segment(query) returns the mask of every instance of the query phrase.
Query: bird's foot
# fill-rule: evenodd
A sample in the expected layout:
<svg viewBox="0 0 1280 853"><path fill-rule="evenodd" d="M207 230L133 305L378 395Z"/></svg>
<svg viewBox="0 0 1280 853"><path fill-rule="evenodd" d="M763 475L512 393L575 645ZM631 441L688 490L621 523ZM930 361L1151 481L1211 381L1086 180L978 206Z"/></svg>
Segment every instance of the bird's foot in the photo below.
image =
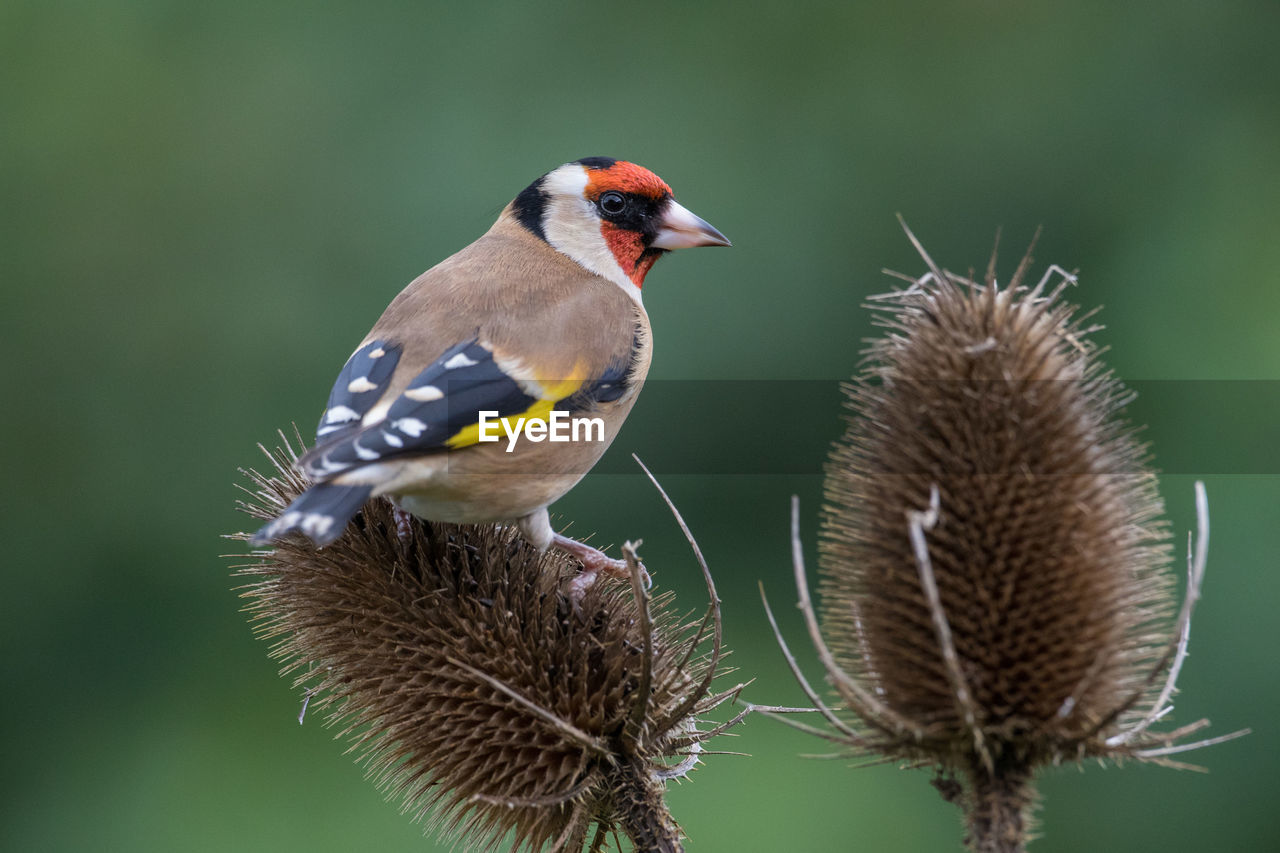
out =
<svg viewBox="0 0 1280 853"><path fill-rule="evenodd" d="M621 579L628 579L630 575L630 568L626 560L611 558L598 549L560 534L555 534L551 546L566 552L580 561L583 567L581 573L568 582L569 597L576 609L587 591L601 574ZM646 589L651 588L652 580L641 563L640 568L642 581Z"/></svg>
<svg viewBox="0 0 1280 853"><path fill-rule="evenodd" d="M412 541L413 537L412 520L412 514L393 504L392 511L397 534L402 544L407 544Z"/></svg>

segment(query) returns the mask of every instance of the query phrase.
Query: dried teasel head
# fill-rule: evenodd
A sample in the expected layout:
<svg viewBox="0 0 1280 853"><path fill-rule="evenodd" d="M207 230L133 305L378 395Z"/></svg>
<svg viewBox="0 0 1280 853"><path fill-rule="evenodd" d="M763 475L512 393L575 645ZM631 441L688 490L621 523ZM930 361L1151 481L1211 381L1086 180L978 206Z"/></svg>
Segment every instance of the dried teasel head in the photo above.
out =
<svg viewBox="0 0 1280 853"><path fill-rule="evenodd" d="M851 417L827 464L821 547L822 629L809 600L793 507L794 565L810 635L842 703L862 721L857 728L827 708L787 658L832 730L822 733L864 753L936 768L939 791L965 809L972 850L1022 850L1034 799L1031 776L1042 765L1091 757L1175 763L1167 756L1224 739L1178 744L1208 721L1157 734L1150 726L1167 715L1203 573L1208 530L1203 487L1196 484L1200 526L1194 554L1189 554L1187 598L1174 620L1169 538L1148 454L1120 413L1132 395L1102 366L1086 319L1060 297L1075 277L1053 266L1034 287L1025 286L1029 252L1007 287L997 286L993 260L982 283L940 269L907 231L930 271L907 287L872 300L886 333L870 345L863 371L845 388Z"/></svg>
<svg viewBox="0 0 1280 853"><path fill-rule="evenodd" d="M685 625L671 613L671 594L648 598L632 548L633 584L601 579L588 589L576 608L560 589L578 568L558 552L537 553L511 529L412 523L404 532L389 503L373 501L339 541L320 550L303 541L281 541L236 572L254 581L242 590L259 636L276 642L271 652L305 695L361 756L370 777L408 812L470 849L563 850L601 849L610 833L628 835L640 850L680 851L680 833L664 802L665 782L685 776L705 753L704 741L738 721L701 728L701 716L737 693L738 688L713 696L709 691L721 659L719 608L710 575L694 544L712 600L702 621ZM253 483L241 508L258 520L272 517L307 486L292 464L297 456L287 441L271 457L274 473L245 472Z"/></svg>

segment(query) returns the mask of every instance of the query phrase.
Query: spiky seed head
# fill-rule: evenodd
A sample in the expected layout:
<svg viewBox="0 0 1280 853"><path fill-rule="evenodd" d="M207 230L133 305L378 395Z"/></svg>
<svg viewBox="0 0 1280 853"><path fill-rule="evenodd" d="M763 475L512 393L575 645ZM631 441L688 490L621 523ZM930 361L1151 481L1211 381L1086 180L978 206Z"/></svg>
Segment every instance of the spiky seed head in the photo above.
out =
<svg viewBox="0 0 1280 853"><path fill-rule="evenodd" d="M870 345L862 372L845 389L851 417L826 466L821 554L824 629L835 652L826 665L842 696L869 727L864 735L840 724L854 748L934 766L939 791L963 808L971 850L1016 853L1025 847L1036 799L1032 779L1038 765L1090 756L1165 761L1174 741L1205 722L1156 736L1145 729L1164 714L1177 674L1172 638L1185 635L1204 564L1192 568L1187 601L1170 633L1169 543L1154 472L1122 411L1130 395L1100 362L1086 317L1060 298L1074 277L1058 269L1062 283L1047 293L1048 273L1036 287L1023 287L1029 252L1006 289L996 285L994 255L983 284L940 269L907 231L931 271L909 287L874 299L885 334ZM1167 669L1165 690L1156 684Z"/></svg>
<svg viewBox="0 0 1280 853"><path fill-rule="evenodd" d="M876 300L886 333L869 347L864 372L845 388L851 418L827 465L822 543L824 622L844 668L874 685L887 707L919 725L929 754L963 762L974 749L974 722L995 753L1033 764L1089 751L1097 735L1128 708L1166 647L1163 623L1170 609L1167 535L1154 475L1121 412L1128 394L1102 366L1074 307L1060 301L1060 291L978 284L947 273ZM938 517L926 534L928 557L976 720L967 721L943 656L909 531L909 513L926 511L936 489Z"/></svg>
<svg viewBox="0 0 1280 853"><path fill-rule="evenodd" d="M370 776L413 817L459 840L468 849L494 849L509 840L511 850L580 849L594 825L600 837L612 830L659 839L672 851L680 849L678 829L664 804L662 779L688 772L704 738L694 719L710 706L708 660L690 647L698 642L670 611L671 595L659 595L644 614L627 583L601 580L588 589L577 613L560 586L579 569L559 552L537 553L511 529L413 523L409 536L399 533L389 503L371 501L340 541L319 550L302 540L284 540L237 573L254 581L243 590L259 636L276 642L271 653L309 696L312 713L322 712L361 757ZM268 476L248 471L255 487L241 506L254 518L269 518L307 486L292 465L295 455L287 444L271 456L277 470ZM647 649L652 651L647 704L641 695Z"/></svg>
<svg viewBox="0 0 1280 853"><path fill-rule="evenodd" d="M968 849L985 853L1022 853L1035 801L1034 772L1044 763L1090 757L1141 760L1185 768L1170 756L1249 734L1247 729L1194 742L1182 740L1209 721L1157 732L1152 726L1168 716L1205 570L1209 527L1204 484L1196 483L1197 533L1188 552L1187 591L1172 625L1168 536L1147 452L1121 414L1130 395L1102 365L1085 316L1060 298L1076 277L1053 265L1034 288L1022 285L1031 261L1028 251L1006 289L996 283L994 253L982 284L941 269L906 230L929 271L902 290L871 299L886 333L870 344L862 372L845 388L850 416L827 464L821 541L822 620L812 606L803 559L798 501L792 500L792 556L800 608L829 682L853 718L839 716L812 688L780 633L776 636L805 693L831 729L822 736L847 745L853 753L933 767L938 793L965 811Z"/></svg>

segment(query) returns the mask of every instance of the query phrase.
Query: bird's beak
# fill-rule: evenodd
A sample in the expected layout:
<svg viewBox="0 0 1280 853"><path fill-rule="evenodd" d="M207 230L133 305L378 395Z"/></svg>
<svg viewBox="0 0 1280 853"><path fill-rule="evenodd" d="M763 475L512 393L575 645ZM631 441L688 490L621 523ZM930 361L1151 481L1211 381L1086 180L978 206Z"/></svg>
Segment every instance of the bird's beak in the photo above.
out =
<svg viewBox="0 0 1280 853"><path fill-rule="evenodd" d="M651 248L667 250L704 246L731 246L730 241L717 229L678 203L674 199L670 199L667 204L659 232L650 244Z"/></svg>

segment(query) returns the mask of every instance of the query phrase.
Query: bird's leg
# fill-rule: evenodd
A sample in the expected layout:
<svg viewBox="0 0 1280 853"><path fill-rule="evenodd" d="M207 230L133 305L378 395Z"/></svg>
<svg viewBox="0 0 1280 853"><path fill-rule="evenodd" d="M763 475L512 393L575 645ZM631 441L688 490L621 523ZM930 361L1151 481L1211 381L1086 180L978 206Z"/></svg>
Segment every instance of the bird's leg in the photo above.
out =
<svg viewBox="0 0 1280 853"><path fill-rule="evenodd" d="M516 524L525 538L541 551L553 547L569 554L581 562L583 568L580 574L568 582L567 591L576 612L585 593L601 573L614 577L626 579L630 577L630 570L625 560L610 558L599 549L554 531L551 526L547 510L544 506L518 519ZM647 588L651 583L651 579L641 566L642 578Z"/></svg>
<svg viewBox="0 0 1280 853"><path fill-rule="evenodd" d="M624 579L630 577L630 571L625 560L611 558L595 547L557 533L553 537L550 545L567 553L579 560L583 567L582 572L568 583L570 598L576 605L601 573L612 577ZM642 576L647 589L653 583L647 572L641 567Z"/></svg>

